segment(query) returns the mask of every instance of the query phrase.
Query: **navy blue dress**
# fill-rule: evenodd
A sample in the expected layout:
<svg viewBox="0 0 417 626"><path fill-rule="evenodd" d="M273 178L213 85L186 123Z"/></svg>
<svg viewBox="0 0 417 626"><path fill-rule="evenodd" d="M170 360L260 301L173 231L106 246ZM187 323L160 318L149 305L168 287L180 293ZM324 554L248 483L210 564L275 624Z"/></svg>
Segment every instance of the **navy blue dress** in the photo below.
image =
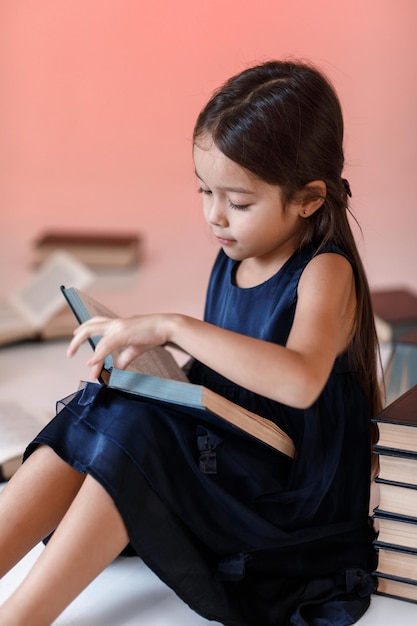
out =
<svg viewBox="0 0 417 626"><path fill-rule="evenodd" d="M177 406L172 408L90 383L62 403L57 415L27 448L26 457L40 444L47 444L75 469L91 474L109 492L124 520L135 552L197 613L230 626L346 626L355 622L366 610L373 587L370 575L373 533L368 518L370 463L370 442L367 404L354 373L349 368L346 355L340 356L319 399L307 410L294 409L242 389L195 361L189 373L191 381L203 384L243 406L274 421L292 437L297 449L297 458L293 460L220 422L210 424ZM221 327L285 345L292 325L297 299L297 287L301 273L313 255L311 250L296 251L277 274L258 286L246 289L237 287L233 277L238 264L220 252L214 266L208 290L205 319ZM342 253L332 245L327 251Z"/></svg>

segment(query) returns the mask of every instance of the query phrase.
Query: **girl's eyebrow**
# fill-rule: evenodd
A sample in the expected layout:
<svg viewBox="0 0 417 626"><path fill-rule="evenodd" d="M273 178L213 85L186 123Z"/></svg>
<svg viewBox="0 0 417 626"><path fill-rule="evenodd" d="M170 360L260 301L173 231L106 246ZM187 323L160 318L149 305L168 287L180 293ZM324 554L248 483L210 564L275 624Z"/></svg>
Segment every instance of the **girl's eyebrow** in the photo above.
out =
<svg viewBox="0 0 417 626"><path fill-rule="evenodd" d="M221 186L217 188L224 191L226 191L250 195L254 195L255 192L251 190L242 187L226 186ZM195 174L198 179L204 184L205 184L203 179L201 177L195 169Z"/></svg>

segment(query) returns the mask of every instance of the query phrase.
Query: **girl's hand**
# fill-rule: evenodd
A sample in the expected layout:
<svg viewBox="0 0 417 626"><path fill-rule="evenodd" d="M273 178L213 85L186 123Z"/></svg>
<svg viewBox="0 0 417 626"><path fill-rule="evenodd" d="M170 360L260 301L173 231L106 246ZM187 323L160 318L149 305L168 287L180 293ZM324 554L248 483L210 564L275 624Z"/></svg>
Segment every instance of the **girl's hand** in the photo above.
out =
<svg viewBox="0 0 417 626"><path fill-rule="evenodd" d="M73 356L84 341L92 337L101 337L88 364L92 369L92 375L99 378L103 367L105 357L111 354L116 368L124 369L139 355L156 346L164 344L169 340L168 333L168 315L148 315L126 318L95 317L81 324L74 332L74 336L69 345L67 351L67 356Z"/></svg>

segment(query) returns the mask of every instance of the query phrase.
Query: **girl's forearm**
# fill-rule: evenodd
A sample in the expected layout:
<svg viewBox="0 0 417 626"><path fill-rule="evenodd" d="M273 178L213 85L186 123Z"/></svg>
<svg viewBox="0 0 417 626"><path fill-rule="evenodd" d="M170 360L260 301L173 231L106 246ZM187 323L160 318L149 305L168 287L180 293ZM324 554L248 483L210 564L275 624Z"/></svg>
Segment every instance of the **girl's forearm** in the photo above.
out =
<svg viewBox="0 0 417 626"><path fill-rule="evenodd" d="M325 366L321 360L309 357L288 348L226 330L202 321L182 315L171 315L166 318L167 340L175 344L195 358L231 381L254 392L285 404L299 408L304 408L311 405L322 390L330 371L331 365Z"/></svg>

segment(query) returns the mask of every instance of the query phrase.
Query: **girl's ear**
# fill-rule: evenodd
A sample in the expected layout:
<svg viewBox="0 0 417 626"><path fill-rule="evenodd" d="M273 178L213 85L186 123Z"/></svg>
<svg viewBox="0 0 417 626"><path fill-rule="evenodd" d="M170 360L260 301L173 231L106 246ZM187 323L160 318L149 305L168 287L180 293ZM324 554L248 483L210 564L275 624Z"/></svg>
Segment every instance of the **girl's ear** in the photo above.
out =
<svg viewBox="0 0 417 626"><path fill-rule="evenodd" d="M297 193L299 206L299 216L303 218L308 218L318 210L323 204L326 198L327 188L325 182L321 180L310 181L298 194Z"/></svg>

